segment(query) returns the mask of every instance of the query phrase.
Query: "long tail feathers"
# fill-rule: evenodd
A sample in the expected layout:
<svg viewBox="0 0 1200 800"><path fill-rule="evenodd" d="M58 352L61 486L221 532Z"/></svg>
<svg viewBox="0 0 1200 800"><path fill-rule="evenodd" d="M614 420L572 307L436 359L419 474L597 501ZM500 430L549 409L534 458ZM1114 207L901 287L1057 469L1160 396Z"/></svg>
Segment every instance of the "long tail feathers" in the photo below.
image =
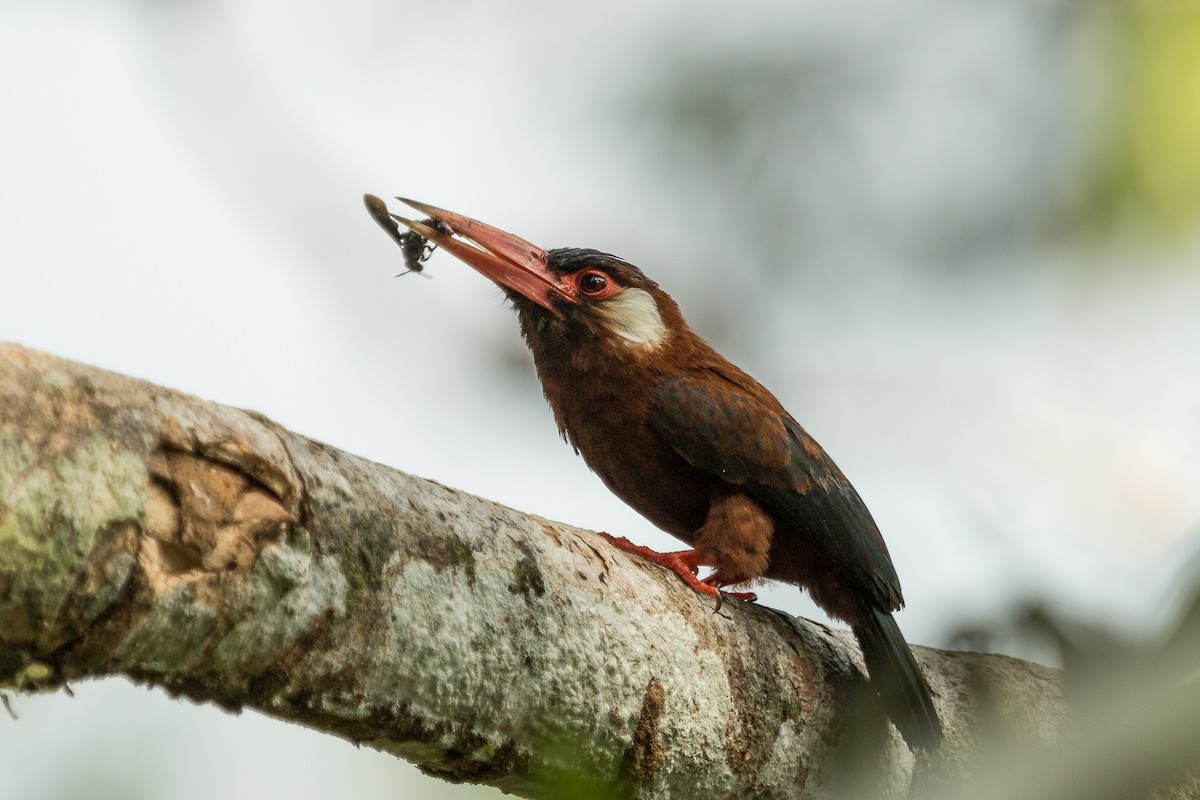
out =
<svg viewBox="0 0 1200 800"><path fill-rule="evenodd" d="M874 608L863 624L852 627L861 647L872 685L881 697L888 715L910 747L933 750L940 745L943 735L941 723L933 703L930 691L907 644L891 614Z"/></svg>

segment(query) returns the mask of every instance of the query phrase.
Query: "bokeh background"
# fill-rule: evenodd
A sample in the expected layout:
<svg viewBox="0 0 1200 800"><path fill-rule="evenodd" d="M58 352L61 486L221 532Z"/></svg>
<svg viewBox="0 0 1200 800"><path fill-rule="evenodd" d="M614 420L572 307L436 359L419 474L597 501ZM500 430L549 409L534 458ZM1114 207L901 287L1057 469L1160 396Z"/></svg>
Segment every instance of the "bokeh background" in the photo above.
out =
<svg viewBox="0 0 1200 800"><path fill-rule="evenodd" d="M637 262L677 297L697 330L772 389L849 473L885 531L910 605L899 620L910 640L940 646L969 642L1054 663L1056 652L1009 623L1031 607L1126 638L1150 638L1169 624L1200 573L1200 13L1195 3L825 2L614 2L582 4L539 1L45 0L0 4L0 337L261 412L315 439L522 509L666 548L671 541L609 495L559 438L500 292L448 256L433 256L426 274L395 279L401 255L362 210L361 193L410 195L488 221L546 246L594 246ZM438 784L393 758L250 712L236 717L116 680L73 685L74 695L15 696L16 721L0 714L0 798L488 798L494 790ZM762 603L823 619L793 588L761 591Z"/></svg>

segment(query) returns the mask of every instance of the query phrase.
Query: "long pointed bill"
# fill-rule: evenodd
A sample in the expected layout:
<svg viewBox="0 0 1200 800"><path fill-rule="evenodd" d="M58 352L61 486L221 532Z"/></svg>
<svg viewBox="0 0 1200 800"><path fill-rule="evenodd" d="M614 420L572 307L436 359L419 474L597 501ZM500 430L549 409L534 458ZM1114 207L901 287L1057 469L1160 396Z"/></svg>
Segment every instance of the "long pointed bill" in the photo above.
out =
<svg viewBox="0 0 1200 800"><path fill-rule="evenodd" d="M519 237L465 216L404 198L396 198L449 227L455 235L447 235L426 224L391 215L396 221L455 256L500 286L516 292L561 317L562 313L555 301L578 303L579 299L573 287L564 282L547 267L548 255L546 251Z"/></svg>

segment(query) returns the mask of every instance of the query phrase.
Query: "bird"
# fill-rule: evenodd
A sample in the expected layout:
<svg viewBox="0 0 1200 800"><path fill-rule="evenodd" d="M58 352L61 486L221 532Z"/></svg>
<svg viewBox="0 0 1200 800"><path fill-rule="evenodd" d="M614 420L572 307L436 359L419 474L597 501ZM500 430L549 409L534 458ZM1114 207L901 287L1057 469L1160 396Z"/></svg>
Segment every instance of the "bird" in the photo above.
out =
<svg viewBox="0 0 1200 800"><path fill-rule="evenodd" d="M768 389L723 357L688 325L676 301L639 267L617 256L587 248L544 249L512 234L460 214L406 198L396 198L427 216L419 222L391 213L393 220L474 268L501 288L514 307L546 398L562 436L611 491L656 526L689 544L690 550L662 553L604 533L615 546L670 568L697 592L719 599L727 588L764 578L800 586L828 614L849 624L860 646L870 682L892 722L912 749L933 750L943 741L943 729L930 689L892 614L904 606L899 579L883 537L862 499L836 464ZM376 219L382 201L368 194L364 199ZM741 600L755 600L752 592L729 592ZM706 579L696 577L701 566L714 569Z"/></svg>

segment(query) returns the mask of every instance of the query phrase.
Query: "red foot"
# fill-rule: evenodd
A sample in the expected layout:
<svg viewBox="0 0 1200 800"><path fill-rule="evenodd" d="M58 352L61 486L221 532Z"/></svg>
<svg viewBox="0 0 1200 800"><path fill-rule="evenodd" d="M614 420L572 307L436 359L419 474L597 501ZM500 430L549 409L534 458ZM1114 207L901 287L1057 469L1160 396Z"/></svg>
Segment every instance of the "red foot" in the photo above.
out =
<svg viewBox="0 0 1200 800"><path fill-rule="evenodd" d="M757 600L757 595L753 592L736 592L724 591L724 586L734 585L746 582L745 578L739 578L728 579L718 570L703 580L703 583L714 587L728 595L744 601L752 602Z"/></svg>
<svg viewBox="0 0 1200 800"><path fill-rule="evenodd" d="M701 594L716 598L718 602L718 610L723 599L721 587L739 582L724 579L719 570L719 565L709 562L697 550L688 550L663 553L633 543L625 537L618 537L600 531L600 535L618 548L664 567L680 576L692 589ZM729 595L744 601L753 601L757 599L753 592L728 592ZM717 567L718 571L701 581L697 576L700 567Z"/></svg>

